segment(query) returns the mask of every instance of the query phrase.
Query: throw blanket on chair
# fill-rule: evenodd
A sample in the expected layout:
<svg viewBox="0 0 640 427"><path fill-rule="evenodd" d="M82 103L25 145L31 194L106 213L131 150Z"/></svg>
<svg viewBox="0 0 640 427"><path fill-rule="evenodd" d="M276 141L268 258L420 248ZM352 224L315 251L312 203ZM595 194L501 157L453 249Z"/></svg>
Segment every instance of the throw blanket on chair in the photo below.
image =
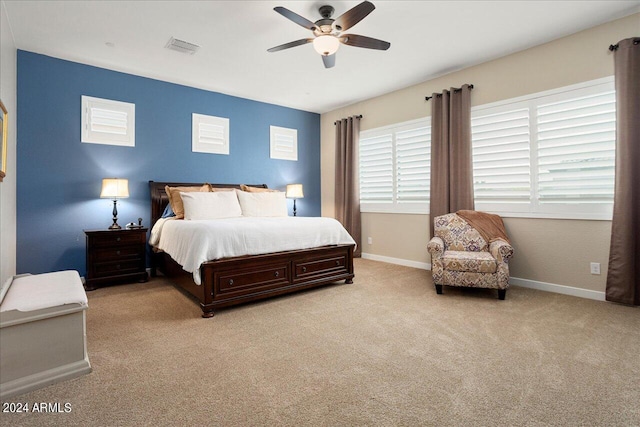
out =
<svg viewBox="0 0 640 427"><path fill-rule="evenodd" d="M489 243L499 239L509 242L503 222L499 215L491 214L484 212L469 210L460 210L455 213L465 220L470 225L478 231L485 240Z"/></svg>

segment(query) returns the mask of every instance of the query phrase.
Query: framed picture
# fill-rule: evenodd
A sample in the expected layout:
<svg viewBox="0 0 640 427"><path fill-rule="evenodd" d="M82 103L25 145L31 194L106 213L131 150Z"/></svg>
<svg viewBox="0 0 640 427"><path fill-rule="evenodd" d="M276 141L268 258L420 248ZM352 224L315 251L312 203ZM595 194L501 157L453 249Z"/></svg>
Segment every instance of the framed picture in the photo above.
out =
<svg viewBox="0 0 640 427"><path fill-rule="evenodd" d="M8 113L3 103L0 100L0 124L1 144L0 148L1 152L0 179L0 183L6 175L7 154L8 136Z"/></svg>

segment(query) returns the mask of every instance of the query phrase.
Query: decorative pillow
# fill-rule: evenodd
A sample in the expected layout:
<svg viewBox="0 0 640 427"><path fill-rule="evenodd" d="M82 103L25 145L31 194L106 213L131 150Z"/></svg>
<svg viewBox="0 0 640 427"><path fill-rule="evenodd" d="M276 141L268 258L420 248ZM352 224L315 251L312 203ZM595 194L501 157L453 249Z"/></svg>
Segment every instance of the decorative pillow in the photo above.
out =
<svg viewBox="0 0 640 427"><path fill-rule="evenodd" d="M242 216L242 211L235 192L224 191L218 192L209 192L205 193L199 192L184 192L180 194L184 205L184 220L207 220Z"/></svg>
<svg viewBox="0 0 640 427"><path fill-rule="evenodd" d="M171 207L171 206L170 202L165 208L161 216L161 218L175 217L176 216Z"/></svg>
<svg viewBox="0 0 640 427"><path fill-rule="evenodd" d="M193 192L210 192L210 185L205 183L204 185L197 187L173 187L165 186L165 191L168 196L171 207L176 216L176 219L180 219L184 218L184 208L181 197L180 193Z"/></svg>
<svg viewBox="0 0 640 427"><path fill-rule="evenodd" d="M242 191L255 193L266 192L278 192L278 190L270 189L268 188L254 187L242 184L241 183L240 187Z"/></svg>
<svg viewBox="0 0 640 427"><path fill-rule="evenodd" d="M242 211L242 216L255 217L284 217L288 216L287 203L284 192L253 192L237 191L237 195Z"/></svg>

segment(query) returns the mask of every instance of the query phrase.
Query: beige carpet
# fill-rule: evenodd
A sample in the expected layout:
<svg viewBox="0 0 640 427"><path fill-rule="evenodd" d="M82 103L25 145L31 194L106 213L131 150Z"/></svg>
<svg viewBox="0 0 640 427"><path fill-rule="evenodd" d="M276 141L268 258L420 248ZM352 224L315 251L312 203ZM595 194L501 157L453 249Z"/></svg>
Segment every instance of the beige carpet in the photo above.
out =
<svg viewBox="0 0 640 427"><path fill-rule="evenodd" d="M10 399L14 402L58 402L71 404L71 413L41 414L0 414L0 425L156 426L189 425L248 426L282 425L287 426L439 426L450 425L477 426L640 426L640 309L515 287L508 290L506 301L498 301L495 291L445 288L445 294L436 296L428 271L356 259L356 278L352 285L341 284L220 311L211 319L201 319L198 304L160 278L150 282L105 288L89 293L88 345L92 374Z"/></svg>

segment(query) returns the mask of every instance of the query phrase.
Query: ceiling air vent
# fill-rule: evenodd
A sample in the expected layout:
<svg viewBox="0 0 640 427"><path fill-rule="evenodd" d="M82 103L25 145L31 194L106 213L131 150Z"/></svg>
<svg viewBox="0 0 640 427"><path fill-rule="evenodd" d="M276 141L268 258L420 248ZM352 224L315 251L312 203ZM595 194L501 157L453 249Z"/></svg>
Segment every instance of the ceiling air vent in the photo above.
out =
<svg viewBox="0 0 640 427"><path fill-rule="evenodd" d="M192 55L197 52L200 47L198 45L181 40L171 37L165 47L165 48Z"/></svg>

